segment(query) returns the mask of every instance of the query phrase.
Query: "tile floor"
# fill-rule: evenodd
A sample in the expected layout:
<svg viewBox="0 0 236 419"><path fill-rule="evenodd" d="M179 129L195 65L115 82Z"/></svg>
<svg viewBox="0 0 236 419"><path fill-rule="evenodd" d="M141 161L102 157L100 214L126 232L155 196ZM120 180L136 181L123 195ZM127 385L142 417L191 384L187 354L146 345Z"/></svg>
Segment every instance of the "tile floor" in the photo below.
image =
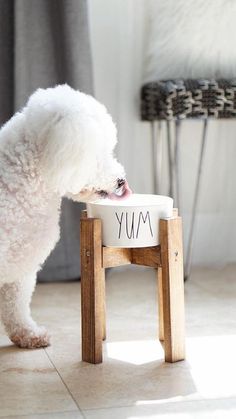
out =
<svg viewBox="0 0 236 419"><path fill-rule="evenodd" d="M80 283L38 284L32 303L34 317L38 322L47 326L52 336L52 346L44 350L21 350L13 346L5 335L3 329L0 329L0 418L55 419L76 419L80 418L95 419L151 419L156 418L167 419L212 418L227 419L236 417L236 265L232 265L220 270L194 269L191 280L185 284L186 299L187 360L174 364L164 364L163 359L163 350L157 339L156 300L156 285L155 274L152 269L134 267L111 270L107 273L107 300L108 338L104 350L104 364L94 366L81 362L80 341Z"/></svg>

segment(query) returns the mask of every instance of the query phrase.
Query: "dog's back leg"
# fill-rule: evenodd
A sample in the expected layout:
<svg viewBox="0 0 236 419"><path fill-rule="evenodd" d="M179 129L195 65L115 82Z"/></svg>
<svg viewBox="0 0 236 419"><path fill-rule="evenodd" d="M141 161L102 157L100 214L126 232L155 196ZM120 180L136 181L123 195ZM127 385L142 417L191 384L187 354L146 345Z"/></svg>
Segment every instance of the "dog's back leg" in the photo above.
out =
<svg viewBox="0 0 236 419"><path fill-rule="evenodd" d="M5 283L0 290L0 301L1 317L7 333L12 342L21 347L28 348L35 348L49 346L49 337L44 327L39 327L32 318L30 312L30 303L36 280L35 281L36 275L33 276L35 277L27 278L27 280L9 283Z"/></svg>

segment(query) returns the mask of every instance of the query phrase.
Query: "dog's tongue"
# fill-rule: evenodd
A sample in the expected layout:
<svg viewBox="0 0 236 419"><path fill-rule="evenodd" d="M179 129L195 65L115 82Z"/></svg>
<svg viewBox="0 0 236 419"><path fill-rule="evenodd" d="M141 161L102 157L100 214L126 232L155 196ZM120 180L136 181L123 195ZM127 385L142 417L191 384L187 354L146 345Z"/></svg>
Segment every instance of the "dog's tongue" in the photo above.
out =
<svg viewBox="0 0 236 419"><path fill-rule="evenodd" d="M123 186L118 193L113 192L108 194L108 198L112 200L122 200L128 198L132 193L132 191L129 186L127 181L126 181Z"/></svg>

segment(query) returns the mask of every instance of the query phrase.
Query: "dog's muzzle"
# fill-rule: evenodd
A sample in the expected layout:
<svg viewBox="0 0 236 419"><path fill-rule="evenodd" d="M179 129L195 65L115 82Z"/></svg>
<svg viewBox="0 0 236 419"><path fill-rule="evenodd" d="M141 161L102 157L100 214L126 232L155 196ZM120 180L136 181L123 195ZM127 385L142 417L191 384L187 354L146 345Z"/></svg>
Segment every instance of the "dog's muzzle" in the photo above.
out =
<svg viewBox="0 0 236 419"><path fill-rule="evenodd" d="M127 181L124 179L118 179L117 182L116 186L113 192L109 192L102 190L98 192L99 196L103 198L108 198L114 200L119 200L124 199L131 195L132 193Z"/></svg>

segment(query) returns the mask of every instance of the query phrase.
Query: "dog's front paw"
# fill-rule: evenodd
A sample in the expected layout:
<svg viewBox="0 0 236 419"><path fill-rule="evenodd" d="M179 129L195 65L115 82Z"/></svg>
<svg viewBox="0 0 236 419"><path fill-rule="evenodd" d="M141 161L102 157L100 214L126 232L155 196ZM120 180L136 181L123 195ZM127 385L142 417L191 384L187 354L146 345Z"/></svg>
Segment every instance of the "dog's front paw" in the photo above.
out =
<svg viewBox="0 0 236 419"><path fill-rule="evenodd" d="M16 345L22 348L26 348L31 349L37 348L46 347L50 345L50 338L47 331L44 327L38 327L34 329L32 329L22 328L14 332L10 337L11 341Z"/></svg>

